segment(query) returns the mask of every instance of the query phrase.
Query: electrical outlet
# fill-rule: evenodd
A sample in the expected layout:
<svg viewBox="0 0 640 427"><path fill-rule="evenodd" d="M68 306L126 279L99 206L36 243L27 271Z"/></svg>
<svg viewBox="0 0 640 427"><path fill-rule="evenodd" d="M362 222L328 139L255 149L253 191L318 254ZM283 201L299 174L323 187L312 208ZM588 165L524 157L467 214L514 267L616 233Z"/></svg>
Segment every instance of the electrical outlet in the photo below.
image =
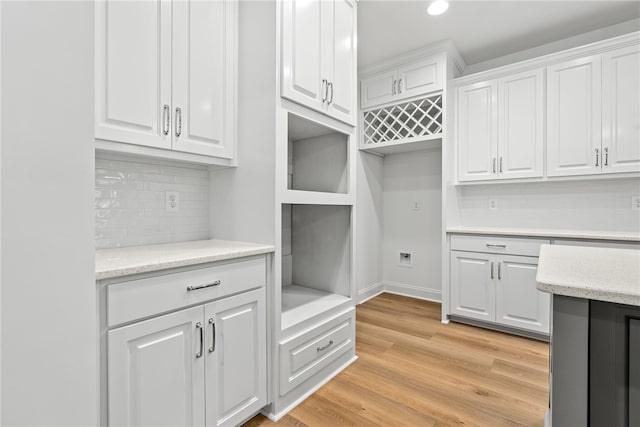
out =
<svg viewBox="0 0 640 427"><path fill-rule="evenodd" d="M631 209L634 210L640 210L640 196L638 195L634 196L632 196L631 201Z"/></svg>
<svg viewBox="0 0 640 427"><path fill-rule="evenodd" d="M489 209L492 210L497 210L498 208L498 204L496 199L489 199Z"/></svg>
<svg viewBox="0 0 640 427"><path fill-rule="evenodd" d="M411 209L417 211L419 211L421 208L421 204L420 200L413 200L411 205Z"/></svg>
<svg viewBox="0 0 640 427"><path fill-rule="evenodd" d="M165 208L166 212L177 212L180 210L179 193L172 191L165 191Z"/></svg>

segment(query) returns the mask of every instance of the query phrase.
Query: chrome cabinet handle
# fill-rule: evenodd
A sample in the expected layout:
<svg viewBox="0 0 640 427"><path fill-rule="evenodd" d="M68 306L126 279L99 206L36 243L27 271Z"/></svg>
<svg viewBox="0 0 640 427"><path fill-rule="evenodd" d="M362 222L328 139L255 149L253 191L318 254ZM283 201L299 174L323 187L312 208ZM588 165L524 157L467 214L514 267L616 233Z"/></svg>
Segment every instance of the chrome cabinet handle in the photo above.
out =
<svg viewBox="0 0 640 427"><path fill-rule="evenodd" d="M495 174L496 172L496 158L494 157L492 161L492 173Z"/></svg>
<svg viewBox="0 0 640 427"><path fill-rule="evenodd" d="M328 85L331 89L331 96L329 102L328 100L328 105L329 105L333 103L334 93L333 82L329 82Z"/></svg>
<svg viewBox="0 0 640 427"><path fill-rule="evenodd" d="M323 90L324 94L322 101L322 103L326 102L327 101L328 93L328 82L326 79L322 79Z"/></svg>
<svg viewBox="0 0 640 427"><path fill-rule="evenodd" d="M317 352L319 352L324 350L328 348L332 345L333 345L334 341L332 340L330 340L328 344L324 346L320 347L317 347Z"/></svg>
<svg viewBox="0 0 640 427"><path fill-rule="evenodd" d="M176 126L175 134L176 138L181 136L182 126L182 119L181 108L177 107L176 108L175 114Z"/></svg>
<svg viewBox="0 0 640 427"><path fill-rule="evenodd" d="M597 148L595 148L595 166L599 166L599 149Z"/></svg>
<svg viewBox="0 0 640 427"><path fill-rule="evenodd" d="M200 333L200 351L196 354L196 358L198 358L202 357L203 353L204 343L204 331L201 322L197 322L195 326L197 330L198 329Z"/></svg>
<svg viewBox="0 0 640 427"><path fill-rule="evenodd" d="M395 78L392 82L392 95L396 95L396 81Z"/></svg>
<svg viewBox="0 0 640 427"><path fill-rule="evenodd" d="M170 106L166 103L163 107L163 131L164 135L168 135L170 130L170 119L171 121L170 112Z"/></svg>
<svg viewBox="0 0 640 427"><path fill-rule="evenodd" d="M493 279L494 279L494 262L491 262L490 265L490 278Z"/></svg>
<svg viewBox="0 0 640 427"><path fill-rule="evenodd" d="M195 286L191 285L186 288L187 291L193 291L211 287L220 285L221 281L219 280L215 280L217 281L208 284Z"/></svg>
<svg viewBox="0 0 640 427"><path fill-rule="evenodd" d="M492 244L488 243L485 245L489 248L500 248L504 249L506 248L506 244Z"/></svg>
<svg viewBox="0 0 640 427"><path fill-rule="evenodd" d="M608 147L605 147L603 151L604 151L604 166L608 166Z"/></svg>
<svg viewBox="0 0 640 427"><path fill-rule="evenodd" d="M401 94L402 92L402 79L399 79L398 82L398 94Z"/></svg>
<svg viewBox="0 0 640 427"><path fill-rule="evenodd" d="M497 277L500 281L501 279L501 268L502 262L498 262L498 266Z"/></svg>
<svg viewBox="0 0 640 427"><path fill-rule="evenodd" d="M216 337L216 327L213 318L209 318L208 321L212 328L212 341L211 345L208 350L210 354L211 353L215 351L216 341L215 343Z"/></svg>
<svg viewBox="0 0 640 427"><path fill-rule="evenodd" d="M502 173L503 171L503 158L504 157L500 156L499 161L499 172Z"/></svg>

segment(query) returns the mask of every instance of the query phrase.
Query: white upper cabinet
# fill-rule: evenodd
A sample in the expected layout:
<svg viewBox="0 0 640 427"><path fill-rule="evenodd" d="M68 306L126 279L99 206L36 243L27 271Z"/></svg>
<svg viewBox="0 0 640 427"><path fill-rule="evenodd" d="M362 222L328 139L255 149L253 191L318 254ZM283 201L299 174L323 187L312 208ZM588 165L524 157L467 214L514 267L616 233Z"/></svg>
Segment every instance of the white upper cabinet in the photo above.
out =
<svg viewBox="0 0 640 427"><path fill-rule="evenodd" d="M498 81L498 177L503 179L520 178L534 178L543 176L544 132L543 124L544 116L543 98L544 94L543 79L543 70L540 69L503 78Z"/></svg>
<svg viewBox="0 0 640 427"><path fill-rule="evenodd" d="M634 46L602 54L602 128L603 173L632 172L640 172L640 47Z"/></svg>
<svg viewBox="0 0 640 427"><path fill-rule="evenodd" d="M282 43L281 96L350 124L355 124L355 83L356 63L355 26L356 19L355 0L287 0L282 3L282 24L281 37Z"/></svg>
<svg viewBox="0 0 640 427"><path fill-rule="evenodd" d="M171 3L158 0L147 0L124 2L110 0L96 3L96 138L160 148L171 148L171 135L166 131L171 107Z"/></svg>
<svg viewBox="0 0 640 427"><path fill-rule="evenodd" d="M461 87L458 91L458 177L460 182L483 180L543 177L543 70L533 71Z"/></svg>
<svg viewBox="0 0 640 427"><path fill-rule="evenodd" d="M362 109L412 98L438 91L443 89L446 80L444 55L437 55L429 58L401 65L394 68L361 78L361 98L360 105Z"/></svg>
<svg viewBox="0 0 640 427"><path fill-rule="evenodd" d="M486 180L497 178L497 82L493 80L459 88L458 93L458 177L460 181Z"/></svg>
<svg viewBox="0 0 640 427"><path fill-rule="evenodd" d="M547 72L547 176L583 175L600 172L602 162L601 143L601 61L599 56L591 56L548 67Z"/></svg>
<svg viewBox="0 0 640 427"><path fill-rule="evenodd" d="M231 0L185 0L163 1L155 0L123 1L107 0L96 3L96 114L95 135L96 139L144 146L226 159L233 158L235 134L234 130L236 95L236 65L237 3Z"/></svg>

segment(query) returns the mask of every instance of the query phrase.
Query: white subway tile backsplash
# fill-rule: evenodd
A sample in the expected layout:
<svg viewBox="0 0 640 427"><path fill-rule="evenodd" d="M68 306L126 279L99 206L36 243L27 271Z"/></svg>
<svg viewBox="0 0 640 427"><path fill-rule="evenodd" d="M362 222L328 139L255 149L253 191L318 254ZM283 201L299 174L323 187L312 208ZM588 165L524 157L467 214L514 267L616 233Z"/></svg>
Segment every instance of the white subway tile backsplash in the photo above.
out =
<svg viewBox="0 0 640 427"><path fill-rule="evenodd" d="M204 166L142 159L101 153L96 154L95 185L96 245L97 249L155 244L204 239L209 239L209 169ZM179 212L165 212L165 191L178 191L180 198Z"/></svg>

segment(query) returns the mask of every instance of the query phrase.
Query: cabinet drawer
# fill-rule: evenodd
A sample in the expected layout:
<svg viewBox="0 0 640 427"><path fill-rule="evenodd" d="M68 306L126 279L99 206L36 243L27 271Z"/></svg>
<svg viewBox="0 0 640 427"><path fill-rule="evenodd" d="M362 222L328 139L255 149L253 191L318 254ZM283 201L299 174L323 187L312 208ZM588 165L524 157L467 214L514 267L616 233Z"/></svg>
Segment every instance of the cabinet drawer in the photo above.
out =
<svg viewBox="0 0 640 427"><path fill-rule="evenodd" d="M463 251L504 254L530 256L539 257L540 245L545 244L550 244L550 240L540 239L535 239L515 238L495 236L481 236L453 235L451 238L451 249Z"/></svg>
<svg viewBox="0 0 640 427"><path fill-rule="evenodd" d="M128 281L107 286L107 322L109 327L126 322L174 310L186 306L200 303L258 287L264 286L266 281L266 263L265 256L260 256L224 262L208 267ZM219 281L219 284L188 291L188 287L197 287L210 285Z"/></svg>
<svg viewBox="0 0 640 427"><path fill-rule="evenodd" d="M322 369L347 351L353 348L355 340L355 308L348 311L317 327L280 344L280 395L284 395Z"/></svg>

